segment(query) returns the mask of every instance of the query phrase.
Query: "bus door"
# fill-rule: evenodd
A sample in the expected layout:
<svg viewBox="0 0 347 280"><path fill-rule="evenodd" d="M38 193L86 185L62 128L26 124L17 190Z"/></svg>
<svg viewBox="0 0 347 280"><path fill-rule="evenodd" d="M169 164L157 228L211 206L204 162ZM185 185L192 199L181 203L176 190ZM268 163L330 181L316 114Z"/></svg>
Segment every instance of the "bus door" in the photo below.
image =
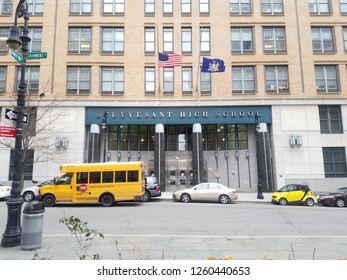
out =
<svg viewBox="0 0 347 280"><path fill-rule="evenodd" d="M73 174L63 174L54 184L54 194L56 198L56 201L72 201L72 184Z"/></svg>

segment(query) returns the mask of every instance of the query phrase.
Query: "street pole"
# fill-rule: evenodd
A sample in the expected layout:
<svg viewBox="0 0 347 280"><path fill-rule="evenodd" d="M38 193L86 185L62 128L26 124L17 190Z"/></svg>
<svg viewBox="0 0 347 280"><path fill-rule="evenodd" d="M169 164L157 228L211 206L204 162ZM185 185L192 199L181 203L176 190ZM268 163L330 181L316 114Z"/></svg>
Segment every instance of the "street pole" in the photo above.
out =
<svg viewBox="0 0 347 280"><path fill-rule="evenodd" d="M8 208L8 212L6 228L1 241L1 247L12 247L20 245L22 232L21 225L21 210L23 202L21 195L21 183L22 171L23 173L21 162L23 155L22 147L23 133L23 116L25 108L25 96L27 88L27 85L25 81L26 63L26 54L28 50L29 43L31 40L29 36L28 21L29 21L28 6L26 0L20 0L17 6L16 11L14 24L10 30L10 36L6 42L11 49L18 49L20 46L22 52L23 60L21 64L20 81L18 89L17 104L17 116L16 129L14 161L13 174L13 179L10 198L6 203ZM24 17L24 26L22 36L19 37L19 30L17 26L17 21L19 17Z"/></svg>
<svg viewBox="0 0 347 280"><path fill-rule="evenodd" d="M102 123L102 128L104 131L104 143L103 147L104 145L103 154L103 162L106 162L106 153L107 137L107 120L108 114L106 110L104 113L104 115Z"/></svg>
<svg viewBox="0 0 347 280"><path fill-rule="evenodd" d="M255 119L255 132L256 150L256 155L258 180L257 187L257 199L264 199L264 197L262 191L262 185L260 175L260 170L259 151L259 133L260 127L259 122L258 115L256 112Z"/></svg>

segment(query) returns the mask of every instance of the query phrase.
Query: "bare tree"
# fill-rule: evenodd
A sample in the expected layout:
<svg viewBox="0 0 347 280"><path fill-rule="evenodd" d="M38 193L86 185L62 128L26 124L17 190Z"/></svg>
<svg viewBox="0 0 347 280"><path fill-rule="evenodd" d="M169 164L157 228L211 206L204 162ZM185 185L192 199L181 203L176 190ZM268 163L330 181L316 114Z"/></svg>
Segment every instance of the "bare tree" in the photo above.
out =
<svg viewBox="0 0 347 280"><path fill-rule="evenodd" d="M34 94L30 93L26 95L25 113L28 115L28 122L23 127L23 140L22 147L21 170L21 188L23 188L24 180L24 170L33 165L34 163L51 161L54 157L54 149L51 148L56 144L52 140L52 132L55 131L54 127L56 123L67 116L63 109L58 109L61 102L56 95L44 96L46 95L42 89L41 94L36 93ZM13 151L15 143L14 139L6 138L0 138L0 145L5 146ZM9 106L11 106L15 111L16 107L17 94L12 91L7 91L7 94L10 98Z"/></svg>

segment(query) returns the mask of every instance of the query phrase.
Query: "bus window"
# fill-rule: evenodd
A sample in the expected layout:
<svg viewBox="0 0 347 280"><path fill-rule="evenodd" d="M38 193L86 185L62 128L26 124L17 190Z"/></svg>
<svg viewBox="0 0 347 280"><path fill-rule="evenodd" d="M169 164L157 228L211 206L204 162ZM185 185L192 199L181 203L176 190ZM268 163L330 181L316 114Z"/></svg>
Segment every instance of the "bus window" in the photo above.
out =
<svg viewBox="0 0 347 280"><path fill-rule="evenodd" d="M116 171L115 174L115 181L116 183L121 182L126 182L126 171Z"/></svg>
<svg viewBox="0 0 347 280"><path fill-rule="evenodd" d="M71 184L71 176L73 175L67 174L66 174L62 176L57 180L58 181L54 184L59 185L66 185Z"/></svg>
<svg viewBox="0 0 347 280"><path fill-rule="evenodd" d="M113 181L113 172L111 171L106 171L108 172L103 172L102 175L102 182L105 183L112 183Z"/></svg>
<svg viewBox="0 0 347 280"><path fill-rule="evenodd" d="M90 179L89 183L100 183L101 181L101 172L90 172Z"/></svg>
<svg viewBox="0 0 347 280"><path fill-rule="evenodd" d="M139 172L138 174L138 171L128 171L128 182L137 182L139 181L138 176Z"/></svg>
<svg viewBox="0 0 347 280"><path fill-rule="evenodd" d="M77 184L84 184L88 182L88 172L77 172Z"/></svg>

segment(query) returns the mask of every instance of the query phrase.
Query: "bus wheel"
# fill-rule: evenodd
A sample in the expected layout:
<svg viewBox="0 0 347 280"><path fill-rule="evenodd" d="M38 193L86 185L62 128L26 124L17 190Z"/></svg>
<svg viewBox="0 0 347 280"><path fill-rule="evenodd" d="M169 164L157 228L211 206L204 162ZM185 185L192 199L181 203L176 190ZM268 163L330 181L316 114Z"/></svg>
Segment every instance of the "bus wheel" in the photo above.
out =
<svg viewBox="0 0 347 280"><path fill-rule="evenodd" d="M103 207L109 207L113 205L114 203L114 199L112 195L108 194L104 194L100 199L100 202Z"/></svg>
<svg viewBox="0 0 347 280"><path fill-rule="evenodd" d="M51 207L55 205L55 197L51 194L47 194L49 195L44 196L43 201L45 207Z"/></svg>

